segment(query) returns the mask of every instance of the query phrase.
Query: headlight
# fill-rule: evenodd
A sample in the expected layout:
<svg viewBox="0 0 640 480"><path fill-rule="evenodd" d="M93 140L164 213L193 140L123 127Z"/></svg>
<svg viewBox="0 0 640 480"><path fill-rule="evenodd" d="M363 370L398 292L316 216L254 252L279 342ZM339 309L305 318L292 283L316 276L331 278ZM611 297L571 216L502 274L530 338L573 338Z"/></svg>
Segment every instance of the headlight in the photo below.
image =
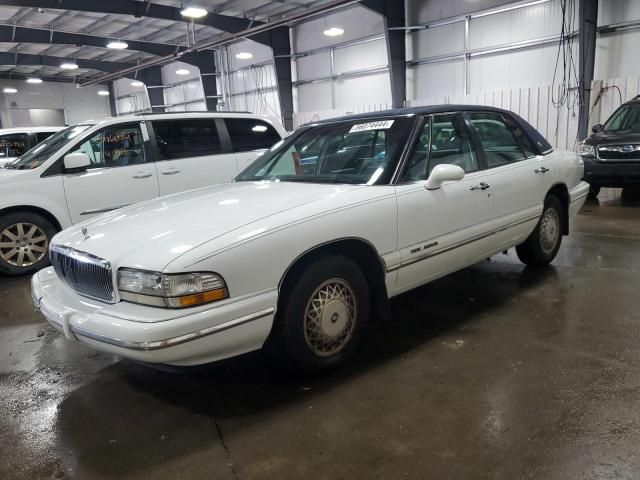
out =
<svg viewBox="0 0 640 480"><path fill-rule="evenodd" d="M587 144L586 145L584 141L578 143L577 149L577 153L582 156L596 156L596 151L595 146Z"/></svg>
<svg viewBox="0 0 640 480"><path fill-rule="evenodd" d="M217 274L208 272L179 274L167 274L131 269L119 269L117 278L120 297L124 300L147 305L172 308L182 308L195 306L228 298L228 292L223 278Z"/></svg>

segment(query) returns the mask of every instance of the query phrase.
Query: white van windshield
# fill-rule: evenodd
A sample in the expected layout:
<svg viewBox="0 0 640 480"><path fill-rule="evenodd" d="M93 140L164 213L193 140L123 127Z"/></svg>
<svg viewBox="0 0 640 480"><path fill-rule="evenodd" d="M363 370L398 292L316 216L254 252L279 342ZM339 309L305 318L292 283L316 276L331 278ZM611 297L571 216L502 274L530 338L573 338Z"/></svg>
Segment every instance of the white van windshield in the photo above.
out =
<svg viewBox="0 0 640 480"><path fill-rule="evenodd" d="M54 154L74 139L85 130L93 125L77 125L66 128L58 132L28 151L23 155L17 159L5 165L5 168L24 170L28 170L36 168L40 166L50 158Z"/></svg>

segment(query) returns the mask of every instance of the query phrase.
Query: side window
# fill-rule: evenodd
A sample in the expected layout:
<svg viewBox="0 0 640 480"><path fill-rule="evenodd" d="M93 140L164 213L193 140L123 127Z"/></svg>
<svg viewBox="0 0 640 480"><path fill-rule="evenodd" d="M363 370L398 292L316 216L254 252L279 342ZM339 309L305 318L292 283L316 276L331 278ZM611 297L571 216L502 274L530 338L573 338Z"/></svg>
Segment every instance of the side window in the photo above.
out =
<svg viewBox="0 0 640 480"><path fill-rule="evenodd" d="M461 116L457 114L433 115L432 135L428 169L428 174L432 171L435 166L441 164L451 164L459 166L466 172L471 172L479 170L477 158L473 144L470 139L466 126Z"/></svg>
<svg viewBox="0 0 640 480"><path fill-rule="evenodd" d="M243 152L270 148L270 147L282 139L273 126L264 121L246 118L225 118L225 122L230 138L232 146L234 152Z"/></svg>
<svg viewBox="0 0 640 480"><path fill-rule="evenodd" d="M73 151L87 154L91 160L92 168L109 168L140 164L145 162L145 157L144 144L140 127L138 123L111 126L100 131L76 147Z"/></svg>
<svg viewBox="0 0 640 480"><path fill-rule="evenodd" d="M505 119L508 125L523 149L527 158L529 158L537 155L537 151L532 141L529 137L519 125L512 119L505 115Z"/></svg>
<svg viewBox="0 0 640 480"><path fill-rule="evenodd" d="M36 132L36 135L35 133L37 143L40 143L54 134L56 132Z"/></svg>
<svg viewBox="0 0 640 480"><path fill-rule="evenodd" d="M15 157L18 157L24 154L29 148L29 140L27 134L8 134L6 135L0 136L0 159Z"/></svg>
<svg viewBox="0 0 640 480"><path fill-rule="evenodd" d="M411 156L410 156L405 169L400 180L402 182L409 182L422 180L426 180L427 176L427 170L431 133L431 118L428 117L420 134L416 145Z"/></svg>
<svg viewBox="0 0 640 480"><path fill-rule="evenodd" d="M152 122L158 148L159 160L170 160L219 154L223 153L217 128L213 117L204 119L194 119L160 120Z"/></svg>
<svg viewBox="0 0 640 480"><path fill-rule="evenodd" d="M492 168L520 161L526 158L524 151L520 143L501 115L491 112L469 112L468 116L473 126L477 132L485 153L488 168Z"/></svg>

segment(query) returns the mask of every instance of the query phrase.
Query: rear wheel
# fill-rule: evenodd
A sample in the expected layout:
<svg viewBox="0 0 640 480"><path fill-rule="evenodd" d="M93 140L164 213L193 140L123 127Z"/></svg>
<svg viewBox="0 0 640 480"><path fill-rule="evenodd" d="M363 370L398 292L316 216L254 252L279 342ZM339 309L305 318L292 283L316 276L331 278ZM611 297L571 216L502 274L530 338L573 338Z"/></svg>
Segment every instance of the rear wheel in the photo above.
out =
<svg viewBox="0 0 640 480"><path fill-rule="evenodd" d="M46 218L31 212L14 212L0 218L0 273L11 275L19 275L32 273L48 265L48 249L50 240L56 232L56 228Z"/></svg>
<svg viewBox="0 0 640 480"><path fill-rule="evenodd" d="M369 293L366 279L357 265L346 257L331 255L317 260L294 274L296 278L288 282L289 286L282 294L278 315L268 346L270 352L280 366L305 374L316 374L344 363L352 356L369 317Z"/></svg>
<svg viewBox="0 0 640 480"><path fill-rule="evenodd" d="M537 267L546 265L554 259L560 247L562 239L563 211L562 204L555 195L549 195L545 200L542 216L534 230L524 243L516 247L516 251L519 258L523 263L533 267Z"/></svg>
<svg viewBox="0 0 640 480"><path fill-rule="evenodd" d="M597 197L599 193L601 188L600 186L596 186L590 185L589 188L589 196L593 198Z"/></svg>

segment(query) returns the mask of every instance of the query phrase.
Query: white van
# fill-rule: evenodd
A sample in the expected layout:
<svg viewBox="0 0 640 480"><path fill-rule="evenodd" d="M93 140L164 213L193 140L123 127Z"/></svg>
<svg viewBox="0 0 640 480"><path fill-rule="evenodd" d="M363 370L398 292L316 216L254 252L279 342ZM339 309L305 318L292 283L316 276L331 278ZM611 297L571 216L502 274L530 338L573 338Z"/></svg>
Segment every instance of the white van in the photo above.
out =
<svg viewBox="0 0 640 480"><path fill-rule="evenodd" d="M191 113L187 112L134 115L110 118L99 121L89 121L65 128L0 170L0 273L14 275L30 273L48 265L48 241L57 231L96 215L160 196L230 181L264 151L283 138L287 134L278 122L267 117L246 113Z"/></svg>
<svg viewBox="0 0 640 480"><path fill-rule="evenodd" d="M14 160L24 154L24 153L55 133L66 127L60 126L55 127L19 127L14 128L0 129L0 167Z"/></svg>

